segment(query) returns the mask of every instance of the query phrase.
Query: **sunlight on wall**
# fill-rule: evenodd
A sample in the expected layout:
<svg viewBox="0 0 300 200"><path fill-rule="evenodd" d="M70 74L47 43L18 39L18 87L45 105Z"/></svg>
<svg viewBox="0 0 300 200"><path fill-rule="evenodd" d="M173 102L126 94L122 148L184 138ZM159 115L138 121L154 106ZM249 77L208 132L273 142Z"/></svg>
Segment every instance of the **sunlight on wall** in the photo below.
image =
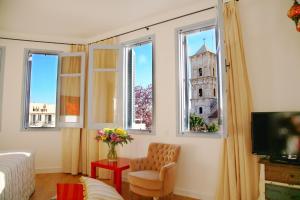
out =
<svg viewBox="0 0 300 200"><path fill-rule="evenodd" d="M7 152L3 153L0 153L0 156L9 155L13 155L22 154L28 157L32 154L31 153L25 152Z"/></svg>
<svg viewBox="0 0 300 200"><path fill-rule="evenodd" d="M4 173L0 171L0 194L1 194L5 187L5 174Z"/></svg>

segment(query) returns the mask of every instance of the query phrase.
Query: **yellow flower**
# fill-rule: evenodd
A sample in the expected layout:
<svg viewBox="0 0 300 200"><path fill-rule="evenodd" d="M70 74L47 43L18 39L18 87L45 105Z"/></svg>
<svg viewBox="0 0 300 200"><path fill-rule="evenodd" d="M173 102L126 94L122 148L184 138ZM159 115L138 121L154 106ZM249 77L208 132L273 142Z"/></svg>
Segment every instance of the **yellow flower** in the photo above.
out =
<svg viewBox="0 0 300 200"><path fill-rule="evenodd" d="M107 139L107 136L101 136L101 140L103 140L103 141Z"/></svg>
<svg viewBox="0 0 300 200"><path fill-rule="evenodd" d="M124 129L120 128L116 128L115 131L116 134L121 135L126 135L127 133Z"/></svg>

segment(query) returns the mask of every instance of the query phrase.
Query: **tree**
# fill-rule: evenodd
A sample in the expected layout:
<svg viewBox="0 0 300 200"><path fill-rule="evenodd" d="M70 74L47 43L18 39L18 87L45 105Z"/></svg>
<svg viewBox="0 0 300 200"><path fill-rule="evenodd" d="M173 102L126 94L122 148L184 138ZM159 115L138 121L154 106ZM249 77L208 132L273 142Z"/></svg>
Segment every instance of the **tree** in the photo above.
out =
<svg viewBox="0 0 300 200"><path fill-rule="evenodd" d="M135 92L135 123L141 123L145 124L146 128L149 129L151 128L152 122L152 84L151 84L144 88L141 86L135 86L134 90Z"/></svg>

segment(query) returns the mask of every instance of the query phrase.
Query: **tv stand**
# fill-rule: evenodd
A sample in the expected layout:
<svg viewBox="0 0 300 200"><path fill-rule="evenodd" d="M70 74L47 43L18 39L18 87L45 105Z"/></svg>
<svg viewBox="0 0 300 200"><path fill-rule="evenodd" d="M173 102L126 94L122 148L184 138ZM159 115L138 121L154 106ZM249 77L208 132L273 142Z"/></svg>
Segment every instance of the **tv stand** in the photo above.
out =
<svg viewBox="0 0 300 200"><path fill-rule="evenodd" d="M296 199L300 199L300 165L293 165L284 163L276 163L268 161L270 160L265 159L261 159L259 163L264 164L265 172L265 195L266 199L275 200L279 200L286 199L291 200Z"/></svg>
<svg viewBox="0 0 300 200"><path fill-rule="evenodd" d="M300 160L298 159L291 159L284 157L273 157L271 156L269 160L270 160L271 163L277 163L291 165L299 165L300 167Z"/></svg>

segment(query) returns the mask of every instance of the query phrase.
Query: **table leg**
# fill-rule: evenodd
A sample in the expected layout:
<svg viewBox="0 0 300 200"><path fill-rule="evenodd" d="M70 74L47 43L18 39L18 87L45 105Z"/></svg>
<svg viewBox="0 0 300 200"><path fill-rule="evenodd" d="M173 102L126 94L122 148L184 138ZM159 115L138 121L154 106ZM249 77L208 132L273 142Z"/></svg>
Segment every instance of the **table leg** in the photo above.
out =
<svg viewBox="0 0 300 200"><path fill-rule="evenodd" d="M122 188L122 170L115 170L115 176L116 174L115 179L115 187L117 191L121 194Z"/></svg>
<svg viewBox="0 0 300 200"><path fill-rule="evenodd" d="M94 166L92 162L91 165L91 178L96 178L96 167L95 164Z"/></svg>
<svg viewBox="0 0 300 200"><path fill-rule="evenodd" d="M118 170L114 170L113 175L113 182L116 186L116 182L117 172L116 171Z"/></svg>

